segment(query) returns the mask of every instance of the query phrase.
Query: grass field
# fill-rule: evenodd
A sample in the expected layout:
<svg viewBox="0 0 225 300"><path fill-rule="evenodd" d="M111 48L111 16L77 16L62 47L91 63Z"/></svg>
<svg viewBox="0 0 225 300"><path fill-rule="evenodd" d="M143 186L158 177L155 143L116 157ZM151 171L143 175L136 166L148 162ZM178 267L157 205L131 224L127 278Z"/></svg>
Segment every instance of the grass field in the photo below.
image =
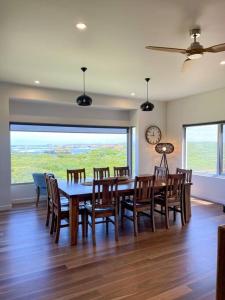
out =
<svg viewBox="0 0 225 300"><path fill-rule="evenodd" d="M187 168L192 170L196 172L215 173L216 173L217 159L217 144L214 142L200 142L202 143L195 142L191 142L187 144Z"/></svg>
<svg viewBox="0 0 225 300"><path fill-rule="evenodd" d="M50 172L55 174L58 178L62 179L66 178L66 169L86 168L86 177L93 177L93 167L104 167L109 166L111 174L113 174L113 166L123 166L127 165L126 147L122 145L116 145L112 147L103 147L92 150L87 153L79 154L69 154L65 153L49 154L16 153L12 153L11 157L12 175L12 183L16 183L33 182L32 173L37 172Z"/></svg>
<svg viewBox="0 0 225 300"><path fill-rule="evenodd" d="M32 173L37 172L51 172L61 179L66 179L66 169L86 168L87 177L92 177L93 173L93 167L104 167L109 166L111 174L113 174L113 166L123 166L127 165L126 147L122 145L116 145L112 147L101 147L94 150L91 150L87 153L77 154L63 153L49 154L19 153L13 152L11 156L12 172L12 183L18 183L33 182ZM211 142L202 142L200 143L192 142L187 144L187 168L189 168L196 172L212 173L216 173L217 153L217 147L216 143Z"/></svg>

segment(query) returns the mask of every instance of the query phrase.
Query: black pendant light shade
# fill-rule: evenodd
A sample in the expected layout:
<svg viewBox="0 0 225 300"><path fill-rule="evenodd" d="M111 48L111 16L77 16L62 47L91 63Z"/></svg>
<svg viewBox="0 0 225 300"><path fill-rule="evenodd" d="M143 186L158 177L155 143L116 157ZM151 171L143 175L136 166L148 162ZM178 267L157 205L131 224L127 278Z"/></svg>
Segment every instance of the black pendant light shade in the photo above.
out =
<svg viewBox="0 0 225 300"><path fill-rule="evenodd" d="M154 109L154 105L150 102L148 100L148 85L150 78L145 78L145 80L147 84L147 101L142 104L141 105L140 107L142 111L152 111Z"/></svg>
<svg viewBox="0 0 225 300"><path fill-rule="evenodd" d="M83 72L83 92L84 90L83 94L78 97L77 98L76 100L78 105L81 106L90 106L92 103L92 98L85 94L85 73L87 69L86 67L82 67L81 69Z"/></svg>

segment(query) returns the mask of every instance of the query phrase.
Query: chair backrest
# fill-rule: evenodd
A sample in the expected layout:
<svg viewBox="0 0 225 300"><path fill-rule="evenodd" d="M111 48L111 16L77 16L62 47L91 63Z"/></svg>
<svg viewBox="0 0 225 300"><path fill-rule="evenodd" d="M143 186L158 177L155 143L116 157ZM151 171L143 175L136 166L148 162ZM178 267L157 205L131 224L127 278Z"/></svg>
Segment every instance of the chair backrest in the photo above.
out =
<svg viewBox="0 0 225 300"><path fill-rule="evenodd" d="M93 183L92 204L93 209L98 208L110 207L114 207L117 208L118 202L118 179L116 178L114 179L108 179L94 180Z"/></svg>
<svg viewBox="0 0 225 300"><path fill-rule="evenodd" d="M154 171L154 175L156 180L166 180L167 176L167 171L166 167L163 167L155 166Z"/></svg>
<svg viewBox="0 0 225 300"><path fill-rule="evenodd" d="M189 170L178 168L176 170L177 175L178 174L185 174L185 180L187 183L191 183L192 181L192 171L191 169Z"/></svg>
<svg viewBox="0 0 225 300"><path fill-rule="evenodd" d="M46 173L44 174L45 176L45 180L47 189L47 193L48 201L52 200L51 195L50 179L51 178L55 178L54 174L50 173Z"/></svg>
<svg viewBox="0 0 225 300"><path fill-rule="evenodd" d="M33 178L35 186L40 188L41 189L46 189L45 173L32 173Z"/></svg>
<svg viewBox="0 0 225 300"><path fill-rule="evenodd" d="M67 182L77 182L75 183L81 182L86 180L86 175L85 168L81 169L73 169L67 170Z"/></svg>
<svg viewBox="0 0 225 300"><path fill-rule="evenodd" d="M167 178L166 191L166 197L169 198L173 198L173 201L178 202L182 200L184 188L185 178L185 174L169 174Z"/></svg>
<svg viewBox="0 0 225 300"><path fill-rule="evenodd" d="M60 194L59 192L57 179L56 179L52 177L50 179L49 177L50 187L50 195L53 203L53 207L54 211L56 209L59 214L61 210Z"/></svg>
<svg viewBox="0 0 225 300"><path fill-rule="evenodd" d="M126 176L130 176L130 174L129 167L127 166L123 167L114 167L114 176L117 177Z"/></svg>
<svg viewBox="0 0 225 300"><path fill-rule="evenodd" d="M137 176L135 177L134 190L134 202L135 204L141 202L150 202L152 199L154 194L154 190L155 176L151 175L153 176Z"/></svg>
<svg viewBox="0 0 225 300"><path fill-rule="evenodd" d="M106 168L93 168L93 176L95 180L103 179L105 178L109 178L110 176L110 172L109 167L104 167Z"/></svg>

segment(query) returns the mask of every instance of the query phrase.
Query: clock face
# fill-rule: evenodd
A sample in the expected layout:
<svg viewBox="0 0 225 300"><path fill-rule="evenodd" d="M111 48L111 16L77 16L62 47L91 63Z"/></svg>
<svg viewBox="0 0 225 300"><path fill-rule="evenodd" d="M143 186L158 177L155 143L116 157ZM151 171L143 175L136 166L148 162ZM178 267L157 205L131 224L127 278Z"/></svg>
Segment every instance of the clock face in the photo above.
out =
<svg viewBox="0 0 225 300"><path fill-rule="evenodd" d="M147 128L146 133L145 132L146 139L149 144L155 145L159 143L161 139L161 130L156 126L149 126L151 127Z"/></svg>

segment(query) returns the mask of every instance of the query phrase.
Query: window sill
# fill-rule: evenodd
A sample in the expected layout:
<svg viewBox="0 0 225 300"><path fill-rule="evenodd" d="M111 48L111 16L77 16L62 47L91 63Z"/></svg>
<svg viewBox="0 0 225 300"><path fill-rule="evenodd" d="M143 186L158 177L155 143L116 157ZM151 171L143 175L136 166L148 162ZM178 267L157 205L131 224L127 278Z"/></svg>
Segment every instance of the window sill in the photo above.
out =
<svg viewBox="0 0 225 300"><path fill-rule="evenodd" d="M204 177L212 178L225 179L225 174L217 175L219 174L211 174L203 173L199 173L195 172L197 173L193 173L193 176Z"/></svg>
<svg viewBox="0 0 225 300"><path fill-rule="evenodd" d="M11 186L16 186L19 185L17 186L22 185L30 185L35 183L33 182L28 182L24 183L11 183Z"/></svg>

